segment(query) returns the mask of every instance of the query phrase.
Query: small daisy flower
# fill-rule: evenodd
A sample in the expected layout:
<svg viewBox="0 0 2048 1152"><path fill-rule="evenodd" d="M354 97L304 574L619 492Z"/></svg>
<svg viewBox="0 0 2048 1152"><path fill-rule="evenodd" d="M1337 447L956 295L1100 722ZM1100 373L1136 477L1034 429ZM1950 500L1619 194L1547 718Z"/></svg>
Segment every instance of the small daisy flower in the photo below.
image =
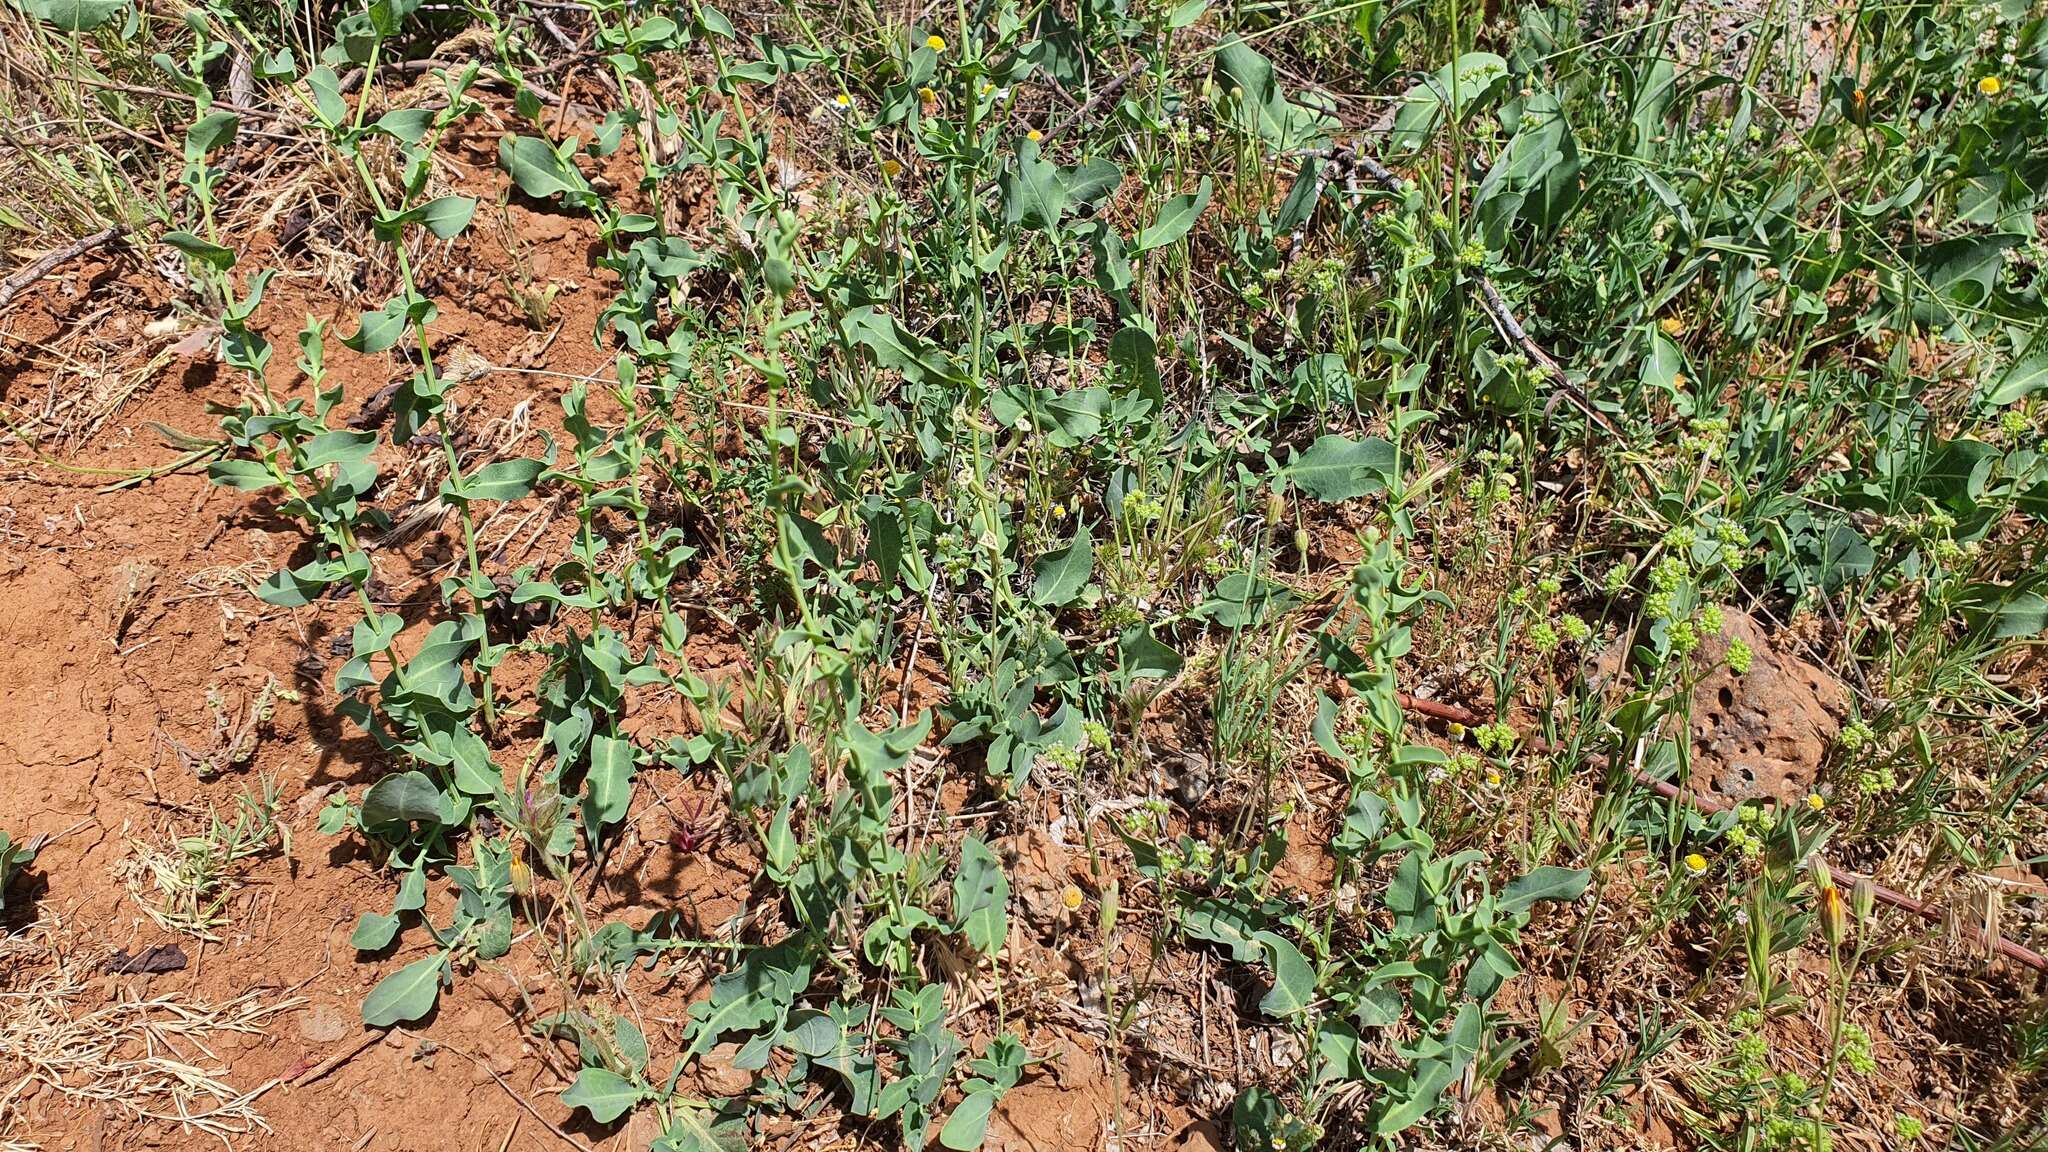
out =
<svg viewBox="0 0 2048 1152"><path fill-rule="evenodd" d="M1040 130L1033 128L1026 133L1026 139L1033 142L1037 142L1043 140L1043 134Z"/></svg>
<svg viewBox="0 0 2048 1152"><path fill-rule="evenodd" d="M1666 336L1675 338L1683 335L1686 330L1686 326L1682 320L1676 317L1666 317L1659 322L1660 329Z"/></svg>
<svg viewBox="0 0 2048 1152"><path fill-rule="evenodd" d="M1069 911L1074 911L1080 909L1084 901L1084 895L1078 886L1070 884L1061 891L1061 902L1063 907Z"/></svg>
<svg viewBox="0 0 2048 1152"><path fill-rule="evenodd" d="M919 100L923 105L930 106L937 104L938 100L938 93L930 86L919 87L917 94Z"/></svg>
<svg viewBox="0 0 2048 1152"><path fill-rule="evenodd" d="M1995 96L2003 89L2003 82L1996 76L1988 75L1977 80L1976 88L1979 94L1988 97Z"/></svg>
<svg viewBox="0 0 2048 1152"><path fill-rule="evenodd" d="M843 115L851 113L856 105L854 99L850 94L843 92L834 96L829 107L833 112Z"/></svg>
<svg viewBox="0 0 2048 1152"><path fill-rule="evenodd" d="M885 178L892 180L899 176L903 169L901 163L892 159L882 161L881 170Z"/></svg>
<svg viewBox="0 0 2048 1152"><path fill-rule="evenodd" d="M925 46L935 52L942 52L946 47L946 41L942 36L934 34L927 37L925 41Z"/></svg>
<svg viewBox="0 0 2048 1152"><path fill-rule="evenodd" d="M1708 861L1702 854L1695 852L1686 855L1683 859L1683 865L1690 874L1697 875L1704 873L1708 866Z"/></svg>
<svg viewBox="0 0 2048 1152"><path fill-rule="evenodd" d="M1825 809L1827 805L1826 799L1818 793L1808 795L1806 802L1809 808L1815 811L1821 811Z"/></svg>

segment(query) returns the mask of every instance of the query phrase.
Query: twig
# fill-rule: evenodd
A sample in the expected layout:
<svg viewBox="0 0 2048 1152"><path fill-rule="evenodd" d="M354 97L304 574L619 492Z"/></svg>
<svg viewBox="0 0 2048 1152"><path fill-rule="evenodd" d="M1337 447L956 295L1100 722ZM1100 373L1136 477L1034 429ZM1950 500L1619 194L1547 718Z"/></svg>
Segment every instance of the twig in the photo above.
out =
<svg viewBox="0 0 2048 1152"><path fill-rule="evenodd" d="M1150 67L1149 61L1141 61L1129 69L1108 81L1086 101L1046 133L1047 141L1056 139L1081 123L1106 101L1115 95Z"/></svg>
<svg viewBox="0 0 2048 1152"><path fill-rule="evenodd" d="M65 247L47 254L0 281L0 309L7 307L21 292L59 266L83 254L106 244L125 234L125 226L114 225L80 239Z"/></svg>
<svg viewBox="0 0 2048 1152"><path fill-rule="evenodd" d="M1833 881L1840 887L1850 888L1868 879L1874 897L1881 902L1914 914L1931 923L1946 924L1950 918L1943 910L1914 899L1876 882L1829 863L1825 865ZM2001 936L1958 923L1957 927L1988 952L1994 951L2037 971L2048 972L2048 957ZM1480 716L1460 707L1398 694L1398 701L1403 710L1475 728L1485 722ZM1719 801L1693 793L1667 781L1655 779L1638 770L1632 770L1633 779L1666 798L1678 800L1709 814L1725 811L1728 806Z"/></svg>
<svg viewBox="0 0 2048 1152"><path fill-rule="evenodd" d="M1592 406L1589 399L1568 379L1560 365L1530 336L1514 315L1496 285L1483 272L1475 275L1482 307L1505 338L1515 345L1536 365L1553 379L1556 387L1592 421L1613 437L1620 433L1607 417ZM1313 150L1302 155L1325 156L1334 168L1361 170L1384 190L1394 193L1406 191L1407 182L1354 144L1323 151Z"/></svg>
<svg viewBox="0 0 2048 1152"><path fill-rule="evenodd" d="M346 1049L333 1055L289 1081L291 1087L298 1088L323 1078L389 1034L389 1029L375 1029L366 1033Z"/></svg>

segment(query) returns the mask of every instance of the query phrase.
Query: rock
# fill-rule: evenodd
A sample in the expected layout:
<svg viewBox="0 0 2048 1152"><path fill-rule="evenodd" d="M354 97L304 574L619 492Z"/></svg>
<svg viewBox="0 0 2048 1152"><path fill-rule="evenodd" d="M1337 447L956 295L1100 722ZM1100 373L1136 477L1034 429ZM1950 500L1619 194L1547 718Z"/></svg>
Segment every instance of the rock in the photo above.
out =
<svg viewBox="0 0 2048 1152"><path fill-rule="evenodd" d="M331 1004L316 1004L296 1015L296 1025L301 1036L310 1043L327 1044L341 1040L358 1028L356 1022Z"/></svg>
<svg viewBox="0 0 2048 1152"><path fill-rule="evenodd" d="M721 1043L707 1052L699 1064L699 1081L706 1095L717 1097L742 1096L751 1090L754 1078L753 1071L733 1067L733 1063L741 1048L735 1043Z"/></svg>
<svg viewBox="0 0 2048 1152"><path fill-rule="evenodd" d="M1723 633L1702 643L1700 657L1716 669L1698 684L1693 702L1694 754L1691 785L1696 793L1737 801L1770 798L1792 803L1811 793L1818 771L1848 712L1848 691L1826 671L1796 656L1775 652L1757 621L1733 609L1726 611ZM1724 663L1729 644L1740 639L1754 654L1747 673L1739 676Z"/></svg>

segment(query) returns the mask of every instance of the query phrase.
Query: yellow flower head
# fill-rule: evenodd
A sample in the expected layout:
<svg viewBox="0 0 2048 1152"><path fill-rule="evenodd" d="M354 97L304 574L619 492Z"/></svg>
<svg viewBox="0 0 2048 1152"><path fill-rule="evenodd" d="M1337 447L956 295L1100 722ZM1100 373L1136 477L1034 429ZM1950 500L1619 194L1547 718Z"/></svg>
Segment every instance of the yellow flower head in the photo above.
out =
<svg viewBox="0 0 2048 1152"><path fill-rule="evenodd" d="M1807 804L1813 811L1820 811L1825 809L1827 805L1826 799L1818 793L1810 794L1807 798Z"/></svg>
<svg viewBox="0 0 2048 1152"><path fill-rule="evenodd" d="M1998 77L1988 75L1978 80L1976 87L1980 94L1988 97L1997 95L2001 91L2003 86L2002 82Z"/></svg>
<svg viewBox="0 0 2048 1152"><path fill-rule="evenodd" d="M1708 866L1708 860L1698 852L1687 854L1683 859L1683 863L1688 872L1697 875L1705 872Z"/></svg>
<svg viewBox="0 0 2048 1152"><path fill-rule="evenodd" d="M1659 327L1666 336L1675 338L1681 336L1687 330L1683 321L1676 317L1666 317L1659 322Z"/></svg>
<svg viewBox="0 0 2048 1152"><path fill-rule="evenodd" d="M903 169L901 163L892 159L882 161L881 170L885 178L893 180L900 175Z"/></svg>
<svg viewBox="0 0 2048 1152"><path fill-rule="evenodd" d="M1077 910L1082 906L1084 899L1083 893L1078 886L1070 884L1061 891L1061 903L1069 911Z"/></svg>
<svg viewBox="0 0 2048 1152"><path fill-rule="evenodd" d="M833 99L833 103L840 109L847 109L851 107L853 102L852 97L848 94L843 92L836 95Z"/></svg>
<svg viewBox="0 0 2048 1152"><path fill-rule="evenodd" d="M944 50L946 46L946 42L944 37L934 34L927 37L925 41L925 46L936 52L940 52Z"/></svg>
<svg viewBox="0 0 2048 1152"><path fill-rule="evenodd" d="M1037 142L1043 140L1043 133L1036 129L1032 129L1027 132L1026 137L1029 141Z"/></svg>
<svg viewBox="0 0 2048 1152"><path fill-rule="evenodd" d="M928 86L919 88L917 95L921 103L927 105L935 105L938 100L938 95L935 90Z"/></svg>

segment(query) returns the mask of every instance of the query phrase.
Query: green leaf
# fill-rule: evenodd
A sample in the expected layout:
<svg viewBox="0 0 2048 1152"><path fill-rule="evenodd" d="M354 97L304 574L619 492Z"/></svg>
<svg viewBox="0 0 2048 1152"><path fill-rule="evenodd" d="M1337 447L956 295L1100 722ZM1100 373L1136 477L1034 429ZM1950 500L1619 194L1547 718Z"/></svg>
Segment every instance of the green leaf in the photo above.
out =
<svg viewBox="0 0 2048 1152"><path fill-rule="evenodd" d="M239 124L239 116L222 110L208 113L197 120L188 128L185 140L185 155L188 161L198 161L234 140Z"/></svg>
<svg viewBox="0 0 2048 1152"><path fill-rule="evenodd" d="M499 166L509 173L521 191L539 200L563 193L586 194L590 191L588 183L578 170L560 157L546 141L533 137L507 137L500 139Z"/></svg>
<svg viewBox="0 0 2048 1152"><path fill-rule="evenodd" d="M22 10L31 16L44 21L60 30L70 32L84 32L93 30L130 11L129 0L20 0Z"/></svg>
<svg viewBox="0 0 2048 1152"><path fill-rule="evenodd" d="M1205 176L1201 180L1196 193L1173 196L1162 207L1160 215L1153 225L1140 231L1132 242L1131 251L1137 253L1159 248L1177 241L1188 233L1208 204L1212 191L1211 179Z"/></svg>
<svg viewBox="0 0 2048 1152"><path fill-rule="evenodd" d="M366 997L362 1006L364 1024L374 1027L387 1027L420 1019L431 1011L437 1002L446 966L446 952L438 952L404 967L384 978Z"/></svg>
<svg viewBox="0 0 2048 1152"><path fill-rule="evenodd" d="M2024 352L2001 372L1996 381L1985 389L1983 403L1996 407L2010 405L2048 386L2048 333L2048 329L2036 329Z"/></svg>
<svg viewBox="0 0 2048 1152"><path fill-rule="evenodd" d="M872 353L879 367L901 371L907 380L922 382L929 378L950 381L962 379L937 348L908 330L893 316L877 311L873 306L864 305L849 311L841 327L848 341L866 348Z"/></svg>
<svg viewBox="0 0 2048 1152"><path fill-rule="evenodd" d="M546 461L535 459L499 460L482 467L464 478L459 488L447 481L442 484L441 495L452 502L459 503L475 500L493 500L506 501L522 498L530 493L536 481L549 465Z"/></svg>
<svg viewBox="0 0 2048 1152"><path fill-rule="evenodd" d="M237 257L234 250L204 239L185 231L171 231L163 234L163 242L179 249L194 259L219 271L224 271L234 266Z"/></svg>
<svg viewBox="0 0 2048 1152"><path fill-rule="evenodd" d="M1289 1019L1306 1013L1316 997L1316 981L1313 967L1294 944L1273 932L1261 931L1253 937L1261 946L1274 973L1274 984L1260 1002L1261 1010L1276 1018Z"/></svg>
<svg viewBox="0 0 2048 1152"><path fill-rule="evenodd" d="M340 91L339 78L329 66L322 64L312 69L307 78L309 86L313 91L317 114L325 124L331 127L348 123L349 109Z"/></svg>
<svg viewBox="0 0 2048 1152"><path fill-rule="evenodd" d="M414 770L387 776L377 782L365 793L362 804L362 823L368 827L415 822L438 823L443 821L445 809L441 792L433 780L421 772Z"/></svg>
<svg viewBox="0 0 2048 1152"><path fill-rule="evenodd" d="M1122 172L1115 163L1096 157L1074 168L1067 170L1061 175L1068 201L1077 204L1094 204L1115 190L1121 184Z"/></svg>
<svg viewBox="0 0 2048 1152"><path fill-rule="evenodd" d="M591 763L586 783L587 790L583 809L586 827L594 832L624 819L630 806L632 781L635 774L635 747L629 740L600 734L592 736L590 744Z"/></svg>
<svg viewBox="0 0 2048 1152"><path fill-rule="evenodd" d="M627 1079L605 1068L582 1068L575 1081L560 1097L561 1103L572 1108L584 1108L597 1123L607 1124L617 1120L635 1107L643 1097L643 1091Z"/></svg>
<svg viewBox="0 0 2048 1152"><path fill-rule="evenodd" d="M980 1147L985 1137L988 1119L996 1101L996 1092L989 1090L967 1092L949 1117L939 1133L940 1145L958 1152L972 1152Z"/></svg>
<svg viewBox="0 0 2048 1152"><path fill-rule="evenodd" d="M350 940L351 946L360 951L378 951L388 946L396 937L400 924L398 916L366 911L360 918Z"/></svg>
<svg viewBox="0 0 2048 1152"><path fill-rule="evenodd" d="M1133 625L1119 637L1119 667L1124 676L1131 678L1166 678L1178 674L1184 662L1183 658L1171 648L1158 640L1145 625Z"/></svg>
<svg viewBox="0 0 2048 1152"><path fill-rule="evenodd" d="M466 229L472 218L477 201L472 197L450 195L437 198L408 211L404 215L409 222L419 223L439 239L451 239Z"/></svg>
<svg viewBox="0 0 2048 1152"><path fill-rule="evenodd" d="M1587 888L1590 878L1588 870L1545 865L1535 869L1512 882L1502 892L1495 907L1504 915L1515 915L1527 910L1539 900L1568 901L1577 899Z"/></svg>
<svg viewBox="0 0 2048 1152"><path fill-rule="evenodd" d="M1037 142L1025 141L1018 147L1015 165L1004 172L1001 178L1006 222L1046 231L1056 228L1067 204L1068 187L1058 166L1042 158Z"/></svg>
<svg viewBox="0 0 2048 1152"><path fill-rule="evenodd" d="M969 835L963 842L960 867L953 884L953 910L957 928L970 944L985 955L994 956L999 952L1007 936L1007 908L1009 885L1000 861L981 839Z"/></svg>
<svg viewBox="0 0 2048 1152"><path fill-rule="evenodd" d="M1218 110L1241 130L1256 134L1278 150L1307 147L1338 126L1334 118L1290 102L1279 87L1272 63L1235 34L1227 36L1215 51Z"/></svg>
<svg viewBox="0 0 2048 1152"><path fill-rule="evenodd" d="M1032 601L1044 607L1062 607L1072 602L1086 586L1093 570L1093 543L1087 523L1082 519L1077 525L1075 536L1068 545L1045 554L1034 565L1034 582L1031 592Z"/></svg>
<svg viewBox="0 0 2048 1152"><path fill-rule="evenodd" d="M1262 912L1219 897L1202 897L1191 902L1181 916L1182 927L1188 936L1224 945L1233 960L1242 963L1249 963L1259 959L1262 950L1258 937L1265 934L1261 928L1268 921Z"/></svg>
<svg viewBox="0 0 2048 1152"><path fill-rule="evenodd" d="M1392 481L1396 455L1391 443L1377 436L1356 441L1340 435L1330 434L1318 438L1307 451L1299 454L1285 470L1286 478L1301 490L1326 503L1335 503L1383 490Z"/></svg>
<svg viewBox="0 0 2048 1152"><path fill-rule="evenodd" d="M1415 85L1404 95L1389 136L1390 151L1405 152L1421 149L1443 123L1445 108L1453 108L1453 119L1461 120L1506 81L1509 75L1506 60L1491 52L1468 52L1424 81Z"/></svg>
<svg viewBox="0 0 2048 1152"><path fill-rule="evenodd" d="M214 483L233 488L239 491L259 491L274 485L276 481L269 469L261 461L230 459L209 463L207 471L208 477Z"/></svg>
<svg viewBox="0 0 2048 1152"><path fill-rule="evenodd" d="M386 112L374 122L374 128L407 144L419 144L433 123L434 112L424 108L400 108Z"/></svg>

